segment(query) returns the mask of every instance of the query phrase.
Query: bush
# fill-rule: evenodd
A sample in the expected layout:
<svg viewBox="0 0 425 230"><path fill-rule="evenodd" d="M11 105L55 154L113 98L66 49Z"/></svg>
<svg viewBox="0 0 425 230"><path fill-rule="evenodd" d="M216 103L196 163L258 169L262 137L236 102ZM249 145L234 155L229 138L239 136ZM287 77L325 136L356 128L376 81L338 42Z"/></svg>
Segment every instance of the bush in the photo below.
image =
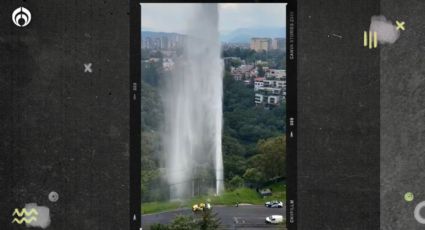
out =
<svg viewBox="0 0 425 230"><path fill-rule="evenodd" d="M179 215L174 219L170 225L170 230L192 230L197 229L197 225L195 221L192 216L187 216Z"/></svg>
<svg viewBox="0 0 425 230"><path fill-rule="evenodd" d="M166 225L161 224L157 223L150 226L150 228L152 230L170 230L170 228Z"/></svg>
<svg viewBox="0 0 425 230"><path fill-rule="evenodd" d="M197 225L200 226L200 227L201 230L215 230L219 228L221 220L220 222L220 220L217 213L213 213L211 210L207 210L202 213L202 219L201 219L199 224Z"/></svg>
<svg viewBox="0 0 425 230"><path fill-rule="evenodd" d="M239 188L244 186L244 180L239 176L234 176L229 182L230 189L234 189Z"/></svg>
<svg viewBox="0 0 425 230"><path fill-rule="evenodd" d="M248 169L247 169L243 176L245 180L251 183L256 185L257 187L263 180L264 182L264 174L256 168L250 168Z"/></svg>

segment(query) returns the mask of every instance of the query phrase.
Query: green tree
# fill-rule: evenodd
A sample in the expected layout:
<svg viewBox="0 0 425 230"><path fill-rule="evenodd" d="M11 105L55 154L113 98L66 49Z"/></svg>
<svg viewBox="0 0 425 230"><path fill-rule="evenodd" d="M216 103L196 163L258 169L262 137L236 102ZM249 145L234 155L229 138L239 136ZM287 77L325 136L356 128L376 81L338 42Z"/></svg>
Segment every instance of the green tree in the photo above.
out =
<svg viewBox="0 0 425 230"><path fill-rule="evenodd" d="M286 140L284 135L280 135L280 136L269 138L265 140L260 140L257 145L258 153L263 155L263 159L262 164L260 164L261 171L265 175L266 179L271 179L276 177L280 177L285 175L285 171L286 147Z"/></svg>
<svg viewBox="0 0 425 230"><path fill-rule="evenodd" d="M202 217L200 223L199 221L199 226L201 230L214 230L218 229L221 223L217 213L213 213L213 211L211 210L206 210L202 212Z"/></svg>
<svg viewBox="0 0 425 230"><path fill-rule="evenodd" d="M258 168L264 161L264 155L262 154L258 154L251 156L247 161L246 163L246 167L249 168Z"/></svg>
<svg viewBox="0 0 425 230"><path fill-rule="evenodd" d="M142 74L142 80L152 86L157 87L161 81L163 77L164 73L163 74L162 67L163 63L162 58L158 60L160 61L148 62L144 62L142 65L142 71L141 76Z"/></svg>
<svg viewBox="0 0 425 230"><path fill-rule="evenodd" d="M176 217L175 218L172 222L169 227L170 230L192 230L199 229L193 217L189 216L180 215Z"/></svg>
<svg viewBox="0 0 425 230"><path fill-rule="evenodd" d="M245 153L245 147L239 143L238 139L235 138L230 136L231 135L223 135L222 140L222 146L223 154L226 155L236 155L243 156Z"/></svg>
<svg viewBox="0 0 425 230"><path fill-rule="evenodd" d="M223 137L222 141L223 145L225 176L227 183L235 176L238 175L242 177L246 169L246 159L254 155L258 154L257 142L261 139L265 139L278 136L285 132L285 103L280 104L278 107L271 109L264 109L263 107L255 105L254 100L255 93L253 89L248 88L245 84L239 81L235 81L229 72L225 72L224 80L223 115L224 120L223 129ZM235 157L229 155L237 155L243 158ZM244 162L238 167L239 162ZM250 166L247 168L254 168L254 166Z"/></svg>
<svg viewBox="0 0 425 230"><path fill-rule="evenodd" d="M242 176L246 169L246 160L243 156L233 155L224 155L224 175L226 180L228 181L234 177L235 176Z"/></svg>
<svg viewBox="0 0 425 230"><path fill-rule="evenodd" d="M257 65L258 76L260 77L264 77L265 75L265 70L264 70L262 65Z"/></svg>
<svg viewBox="0 0 425 230"><path fill-rule="evenodd" d="M163 54L159 51L155 51L157 52L152 52L151 55L152 58L158 58L162 59L163 58Z"/></svg>
<svg viewBox="0 0 425 230"><path fill-rule="evenodd" d="M158 92L157 88L153 87L148 84L142 82L141 91L141 115L142 131L158 131L163 121L164 112L163 109L161 97Z"/></svg>
<svg viewBox="0 0 425 230"><path fill-rule="evenodd" d="M257 168L251 168L247 169L243 176L244 179L249 182L257 186L264 182L264 176L262 172Z"/></svg>
<svg viewBox="0 0 425 230"><path fill-rule="evenodd" d="M231 59L230 64L230 65L234 67L238 67L242 64L240 60L236 59Z"/></svg>
<svg viewBox="0 0 425 230"><path fill-rule="evenodd" d="M234 189L239 188L244 186L244 180L239 176L237 175L233 177L229 182L230 189Z"/></svg>
<svg viewBox="0 0 425 230"><path fill-rule="evenodd" d="M150 50L148 49L142 49L141 54L141 59L144 60L148 60L150 57Z"/></svg>

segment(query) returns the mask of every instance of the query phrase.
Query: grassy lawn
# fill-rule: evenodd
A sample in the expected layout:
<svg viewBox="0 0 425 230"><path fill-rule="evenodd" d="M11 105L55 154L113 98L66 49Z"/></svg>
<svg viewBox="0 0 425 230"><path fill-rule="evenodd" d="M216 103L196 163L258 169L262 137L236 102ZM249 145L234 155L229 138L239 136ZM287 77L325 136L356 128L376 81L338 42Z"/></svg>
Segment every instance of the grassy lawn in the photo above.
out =
<svg viewBox="0 0 425 230"><path fill-rule="evenodd" d="M168 210L174 210L179 208L183 206L182 202L174 201L176 202L167 202L163 201L165 202L155 202L143 203L142 208L142 214L145 214L156 213Z"/></svg>
<svg viewBox="0 0 425 230"><path fill-rule="evenodd" d="M265 201L276 200L286 201L286 192L285 185L281 183L277 183L267 187L272 190L273 195L263 198L253 189L245 188L239 188L232 191L226 191L220 196L207 196L195 197L191 199L184 201L176 201L170 202L166 201L160 202L153 202L143 203L142 208L142 213L147 214L156 213L164 211L173 210L180 208L190 208L193 204L197 203L206 202L208 199L212 205L234 205L237 203L235 202L262 205Z"/></svg>

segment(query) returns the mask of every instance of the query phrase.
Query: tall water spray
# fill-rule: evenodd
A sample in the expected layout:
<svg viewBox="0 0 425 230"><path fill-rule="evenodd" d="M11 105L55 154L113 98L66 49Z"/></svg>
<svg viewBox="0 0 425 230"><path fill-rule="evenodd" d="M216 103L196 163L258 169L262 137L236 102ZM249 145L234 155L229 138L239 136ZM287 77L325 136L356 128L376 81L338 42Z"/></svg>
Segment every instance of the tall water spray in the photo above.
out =
<svg viewBox="0 0 425 230"><path fill-rule="evenodd" d="M223 175L222 141L222 126L223 66L221 58L221 48L218 29L218 4L197 4L193 19L188 22L187 40L183 57L176 63L176 67L172 77L167 80L167 86L164 93L165 126L163 140L165 148L167 177L170 187L171 200L192 196L203 191L207 185L214 190L214 194L219 194L224 190ZM214 183L207 183L213 179Z"/></svg>

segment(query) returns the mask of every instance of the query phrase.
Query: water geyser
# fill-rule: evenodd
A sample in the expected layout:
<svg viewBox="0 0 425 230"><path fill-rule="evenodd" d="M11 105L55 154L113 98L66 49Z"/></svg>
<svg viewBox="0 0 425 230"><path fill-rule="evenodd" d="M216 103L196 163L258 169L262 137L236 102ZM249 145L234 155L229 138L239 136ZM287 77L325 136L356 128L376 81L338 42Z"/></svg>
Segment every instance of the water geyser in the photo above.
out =
<svg viewBox="0 0 425 230"><path fill-rule="evenodd" d="M163 93L165 117L163 141L165 149L166 159L165 163L167 179L170 186L170 199L178 199L185 198L199 194L208 187L208 191L219 195L224 189L223 176L222 139L222 128L223 66L221 58L221 45L219 40L218 23L218 4L196 4L193 19L187 22L188 26L186 44L183 57L177 62L174 73L167 81L167 85Z"/></svg>

